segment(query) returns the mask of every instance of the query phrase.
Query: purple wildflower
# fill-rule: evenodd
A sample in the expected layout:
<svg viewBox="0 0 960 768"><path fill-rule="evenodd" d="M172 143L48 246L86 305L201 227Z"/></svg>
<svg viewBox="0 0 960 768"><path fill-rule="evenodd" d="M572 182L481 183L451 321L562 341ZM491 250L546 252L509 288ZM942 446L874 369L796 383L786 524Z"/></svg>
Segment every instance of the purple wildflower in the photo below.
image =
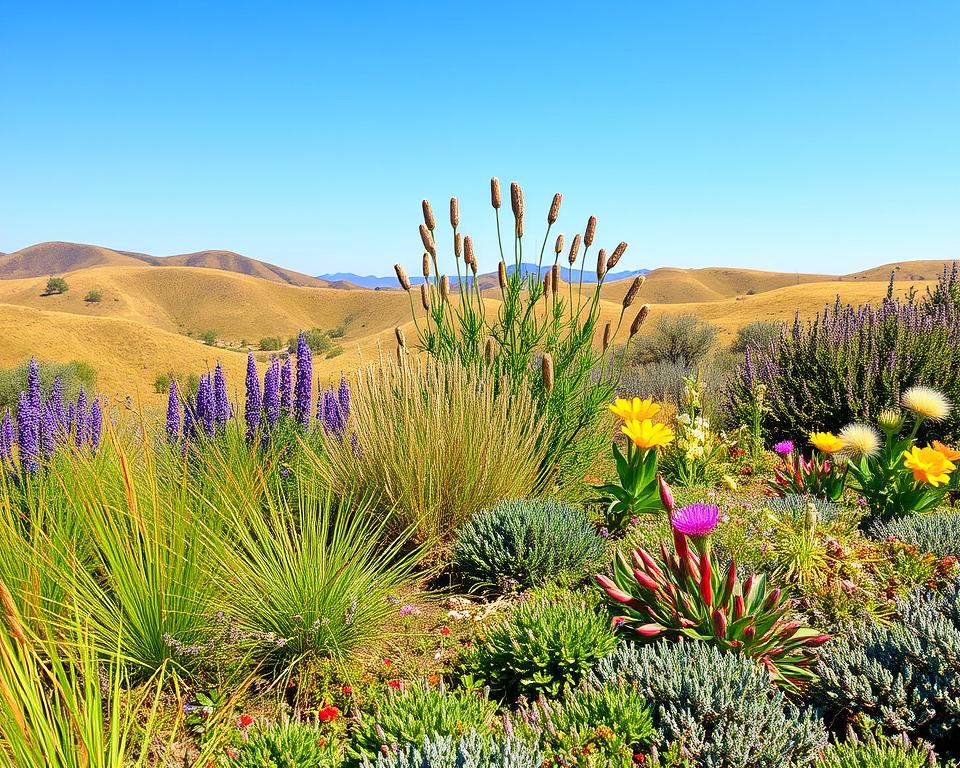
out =
<svg viewBox="0 0 960 768"><path fill-rule="evenodd" d="M281 368L279 360L274 356L265 374L264 383L263 404L268 428L272 429L276 424L279 418L281 409L280 378Z"/></svg>
<svg viewBox="0 0 960 768"><path fill-rule="evenodd" d="M417 606L410 604L403 604L399 609L399 616L404 617L414 615L421 615L421 610Z"/></svg>
<svg viewBox="0 0 960 768"><path fill-rule="evenodd" d="M782 457L786 457L793 453L795 446L793 440L784 440L777 443L773 446L773 451Z"/></svg>
<svg viewBox="0 0 960 768"><path fill-rule="evenodd" d="M39 468L39 448L38 421L28 395L24 392L20 392L16 416L17 420L17 439L19 447L21 465L26 472L36 472Z"/></svg>
<svg viewBox="0 0 960 768"><path fill-rule="evenodd" d="M63 398L63 386L61 377L57 376L54 380L49 399L58 430L64 430L66 423L66 416Z"/></svg>
<svg viewBox="0 0 960 768"><path fill-rule="evenodd" d="M216 423L221 426L225 425L232 415L232 411L228 397L225 376L220 362L216 363L213 379L214 419Z"/></svg>
<svg viewBox="0 0 960 768"><path fill-rule="evenodd" d="M166 419L166 434L170 442L175 442L180 433L181 425L180 405L179 400L176 381L172 379L169 384L168 399Z"/></svg>
<svg viewBox="0 0 960 768"><path fill-rule="evenodd" d="M344 421L349 417L351 401L351 393L349 385L342 373L341 378L337 394L341 412L342 412Z"/></svg>
<svg viewBox="0 0 960 768"><path fill-rule="evenodd" d="M671 522L674 529L683 534L694 537L703 537L709 535L717 524L719 517L719 509L716 505L697 503L675 510L671 516Z"/></svg>
<svg viewBox="0 0 960 768"><path fill-rule="evenodd" d="M49 401L42 407L40 422L40 447L42 456L46 459L51 458L55 452L56 448L56 440L57 426L52 406Z"/></svg>
<svg viewBox="0 0 960 768"><path fill-rule="evenodd" d="M91 447L95 449L99 447L101 435L103 414L99 396L94 398L92 403L89 421L89 438Z"/></svg>
<svg viewBox="0 0 960 768"><path fill-rule="evenodd" d="M28 368L28 386L27 391L29 403L39 418L41 403L41 387L39 365L35 358L31 358Z"/></svg>
<svg viewBox="0 0 960 768"><path fill-rule="evenodd" d="M283 361L279 376L279 384L280 406L286 413L292 411L292 375L291 360L288 355Z"/></svg>
<svg viewBox="0 0 960 768"><path fill-rule="evenodd" d="M254 355L251 351L248 355L247 370L245 384L246 388L245 407L244 413L246 425L246 437L251 443L255 437L260 423L262 406L262 398L259 379Z"/></svg>
<svg viewBox="0 0 960 768"><path fill-rule="evenodd" d="M362 448L360 444L358 434L354 431L351 436L351 447L353 455L357 458L362 458L363 454Z"/></svg>
<svg viewBox="0 0 960 768"><path fill-rule="evenodd" d="M196 411L197 420L202 424L205 434L209 437L213 437L215 433L215 406L211 380L209 376L202 376L200 380L197 396Z"/></svg>
<svg viewBox="0 0 960 768"><path fill-rule="evenodd" d="M309 428L311 418L312 386L312 353L306 339L305 333L301 332L298 337L296 357L296 372L294 390L294 416L298 423L305 429Z"/></svg>
<svg viewBox="0 0 960 768"><path fill-rule="evenodd" d="M74 413L74 439L77 446L82 445L86 437L88 414L88 402L85 390L81 386L78 396Z"/></svg>
<svg viewBox="0 0 960 768"><path fill-rule="evenodd" d="M195 410L195 406L189 397L184 406L182 429L182 433L184 440L184 444L195 436L195 422L194 418Z"/></svg>
<svg viewBox="0 0 960 768"><path fill-rule="evenodd" d="M11 459L12 455L12 448L15 441L13 424L11 418L10 411L6 410L2 422L0 422L0 462Z"/></svg>

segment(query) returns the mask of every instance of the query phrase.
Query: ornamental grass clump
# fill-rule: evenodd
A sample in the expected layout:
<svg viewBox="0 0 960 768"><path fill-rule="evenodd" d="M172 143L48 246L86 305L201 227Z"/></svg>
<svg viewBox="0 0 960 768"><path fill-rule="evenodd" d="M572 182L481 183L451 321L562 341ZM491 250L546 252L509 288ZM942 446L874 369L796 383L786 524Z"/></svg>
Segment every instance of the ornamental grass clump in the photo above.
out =
<svg viewBox="0 0 960 768"><path fill-rule="evenodd" d="M472 588L505 592L541 585L566 575L576 577L602 556L605 550L604 542L583 510L552 500L529 499L504 501L490 509L479 512L460 528L453 549L453 562L456 570Z"/></svg>
<svg viewBox="0 0 960 768"><path fill-rule="evenodd" d="M491 179L491 203L495 214L498 242L497 264L499 289L494 289L496 302L489 298L477 276L482 256L476 252L471 236L462 234L459 213L451 221L455 279L442 272L438 227L428 200L423 202L424 222L419 226L426 288L421 293L422 314L417 308L409 280L400 266L396 269L401 286L408 294L420 349L437 359L488 368L495 396L503 391L510 400L531 393L543 428L538 445L542 452L542 468L536 491L550 491L555 485L572 492L582 488L582 479L602 452L608 435L604 406L616 391L611 374L614 341L629 309L631 314L642 281L625 295L617 321L606 332L601 322L601 289L606 276L623 257L628 243L620 242L609 256L600 248L595 279L583 274L597 230L596 217L590 217L583 236L577 235L571 243L566 271L559 265L564 242L555 242L552 265L547 250L551 229L558 223L563 196L555 195L546 214L546 232L536 254L537 264L532 270L524 261L525 229L530 217L519 183L510 183L513 238L505 238L500 219L502 201L499 179ZM637 333L649 311L644 305L628 323L630 338ZM594 346L601 336L607 341L600 349Z"/></svg>
<svg viewBox="0 0 960 768"><path fill-rule="evenodd" d="M827 734L819 717L807 708L792 705L782 692L772 685L767 671L753 660L730 653L702 642L683 639L676 643L624 644L597 665L591 679L597 684L621 682L634 687L649 702L655 731L654 744L663 754L672 748L690 765L720 768L807 768L827 743Z"/></svg>
<svg viewBox="0 0 960 768"><path fill-rule="evenodd" d="M831 746L816 764L815 768L936 768L939 764L933 750L924 744L912 745L907 738L887 738L880 736L862 740L858 739ZM946 768L957 765L951 763Z"/></svg>
<svg viewBox="0 0 960 768"><path fill-rule="evenodd" d="M675 510L669 487L661 481L661 494L672 525L675 552L670 554L662 544L658 558L641 548L633 550L630 558L620 551L614 561L612 577L597 574L597 580L612 603L623 613L613 620L619 630L639 639L686 637L707 642L752 658L764 665L775 682L786 689L795 690L806 685L812 677L809 667L816 661L811 650L830 638L787 618L792 603L784 589L769 587L766 576L750 575L744 583L738 578L736 560L732 559L725 572L714 564L710 536L718 521L719 511L715 505L695 504Z"/></svg>

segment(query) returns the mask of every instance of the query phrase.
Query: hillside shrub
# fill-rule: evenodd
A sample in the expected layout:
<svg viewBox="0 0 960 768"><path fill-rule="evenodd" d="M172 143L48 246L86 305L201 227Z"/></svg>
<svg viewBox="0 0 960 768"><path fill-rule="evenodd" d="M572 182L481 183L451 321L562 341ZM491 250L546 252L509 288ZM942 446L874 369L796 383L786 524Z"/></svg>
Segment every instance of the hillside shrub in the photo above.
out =
<svg viewBox="0 0 960 768"><path fill-rule="evenodd" d="M245 739L238 743L231 758L223 761L221 765L233 768L328 768L335 768L344 761L337 741L329 738L317 725L288 719L274 724L264 724L251 728Z"/></svg>
<svg viewBox="0 0 960 768"><path fill-rule="evenodd" d="M596 283L563 282L564 271L559 262L564 243L562 234L556 241L548 262L543 264L550 233L559 216L563 195L555 194L547 215L547 230L542 242L536 234L532 253L539 254L535 270L522 268L525 244L531 254L529 235L525 241L525 208L521 186L514 181L509 192L514 221L505 233L500 226L501 191L499 179L491 179L491 202L495 214L499 248L498 276L500 309L488 312L480 281L473 279L480 268L471 237L461 235L458 200L451 199L451 241L457 278L442 273L438 226L429 201L423 200L424 221L420 226L424 283L416 293L402 265L394 265L401 287L408 293L419 349L438 359L488 369L495 396L505 393L508 402L531 395L543 430L540 436L542 468L535 491L545 496L559 490L561 494L586 496L583 477L591 471L605 448L610 428L604 409L615 391L612 361L621 327L633 338L650 310L644 305L631 319L624 316L636 299L643 282L639 275L625 294L618 320L605 326L600 323L601 289L605 278L623 256L628 244L621 241L608 256L604 248L596 251ZM594 270L588 261L596 232L597 218L590 217L584 234L573 236L567 257L568 277L575 268ZM398 344L404 351L407 343L398 328Z"/></svg>
<svg viewBox="0 0 960 768"><path fill-rule="evenodd" d="M529 499L505 501L488 510L481 511L463 525L458 534L453 550L454 567L473 588L496 589L505 592L543 584L567 574L581 574L604 553L605 545L585 513L580 509L552 500Z"/></svg>
<svg viewBox="0 0 960 768"><path fill-rule="evenodd" d="M940 557L960 557L960 511L935 511L929 514L910 515L884 523L878 522L871 529L871 535L879 539L894 538L917 547L923 551L930 552Z"/></svg>
<svg viewBox="0 0 960 768"><path fill-rule="evenodd" d="M210 346L214 346L218 340L217 332L211 329L200 332L197 338L206 345Z"/></svg>
<svg viewBox="0 0 960 768"><path fill-rule="evenodd" d="M758 350L765 350L778 341L787 326L782 322L777 322L758 320L741 326L737 329L735 337L730 346L731 351L742 356L748 347Z"/></svg>
<svg viewBox="0 0 960 768"><path fill-rule="evenodd" d="M352 392L349 431L357 435L349 439L334 433L327 434L323 451L316 456L316 468L328 483L343 494L355 491L371 499L374 509L388 519L391 530L413 528L417 540L450 543L460 525L476 512L502 500L530 495L538 481L544 451L538 445L542 427L530 394L497 392L488 370L451 361L428 360L420 366L406 359L401 363L384 360L359 372Z"/></svg>
<svg viewBox="0 0 960 768"><path fill-rule="evenodd" d="M258 349L262 351L278 351L281 349L282 343L279 337L265 337L260 339L258 345Z"/></svg>
<svg viewBox="0 0 960 768"><path fill-rule="evenodd" d="M302 332L311 351L316 354L325 355L334 349L335 345L333 339L329 333L319 328L314 328ZM297 351L298 336L292 336L288 339L287 346L288 353L293 354Z"/></svg>
<svg viewBox="0 0 960 768"><path fill-rule="evenodd" d="M44 295L58 295L67 292L69 289L68 285L64 278L60 277L51 276L48 280L45 286Z"/></svg>
<svg viewBox="0 0 960 768"><path fill-rule="evenodd" d="M479 768L542 768L544 756L526 741L514 738L494 739L487 733L470 730L462 734L428 734L418 741L406 744L397 749L378 752L374 763L366 754L362 760L362 768L466 768L472 766Z"/></svg>
<svg viewBox="0 0 960 768"><path fill-rule="evenodd" d="M621 681L596 685L582 685L558 700L549 701L543 698L519 707L516 717L504 720L506 727L536 743L544 753L552 756L552 764L560 766L605 766L609 768L632 768L637 754L651 742L654 732L649 704L636 688Z"/></svg>
<svg viewBox="0 0 960 768"><path fill-rule="evenodd" d="M175 381L177 385L177 392L180 397L184 397L195 396L199 387L200 379L199 375L195 373L187 373L172 371L158 373L155 377L153 387L155 393L160 394L168 394L171 381Z"/></svg>
<svg viewBox="0 0 960 768"><path fill-rule="evenodd" d="M672 365L686 370L690 370L705 359L713 347L719 329L694 314L664 315L658 319L652 331L638 339L635 355L636 364L647 365L655 363Z"/></svg>
<svg viewBox="0 0 960 768"><path fill-rule="evenodd" d="M691 765L707 765L719 768L796 768L809 765L827 743L827 734L820 720L812 711L793 705L771 685L769 673L753 660L695 641L684 640L679 642L658 642L643 646L625 644L597 665L593 679L599 683L621 681L635 686L651 705L657 748L664 752L678 742L683 756Z"/></svg>
<svg viewBox="0 0 960 768"><path fill-rule="evenodd" d="M888 625L872 623L857 627L823 648L817 671L819 677L814 691L819 702L832 712L849 719L866 715L890 733L907 733L944 746L957 743L960 732L960 677L957 672L960 655L960 583L959 579L940 594L920 589L898 602L897 621Z"/></svg>
<svg viewBox="0 0 960 768"><path fill-rule="evenodd" d="M422 744L425 737L459 736L472 730L488 733L495 718L496 707L493 702L476 693L460 690L449 690L420 681L399 689L389 689L373 708L362 710L352 746L360 757L371 758L386 749L390 751L410 745ZM479 745L471 744L474 749Z"/></svg>
<svg viewBox="0 0 960 768"><path fill-rule="evenodd" d="M90 290L84 297L84 301L88 303L99 303L102 301L103 295L100 290Z"/></svg>
<svg viewBox="0 0 960 768"><path fill-rule="evenodd" d="M580 682L595 663L614 650L617 640L608 615L591 604L585 596L566 593L541 595L520 603L513 611L483 629L463 659L463 670L479 682L490 686L493 693L505 701L512 701L519 695L530 697L541 695L555 697Z"/></svg>
<svg viewBox="0 0 960 768"><path fill-rule="evenodd" d="M923 385L941 390L951 403L960 403L960 378L954 374L960 367L960 308L955 303L926 300L899 300L889 295L879 306L842 306L839 299L810 322L802 323L798 314L792 327L766 348L746 348L737 375L726 392L731 424L751 422L759 387L766 387L761 427L769 435L805 440L810 431L820 430L835 432L848 423L875 419L884 408L897 403L902 392L912 386ZM926 424L918 433L921 441L937 438L951 443L960 437L960 410L956 409L945 422ZM937 291L949 294L957 279L955 272L942 276Z"/></svg>
<svg viewBox="0 0 960 768"><path fill-rule="evenodd" d="M85 362L75 361L60 363L38 360L42 395L45 399L50 395L55 379L61 378L63 400L76 400L81 387L89 393L95 390L97 377L96 370ZM15 368L0 369L0 410L16 408L20 392L28 389L29 368L30 364L28 360Z"/></svg>

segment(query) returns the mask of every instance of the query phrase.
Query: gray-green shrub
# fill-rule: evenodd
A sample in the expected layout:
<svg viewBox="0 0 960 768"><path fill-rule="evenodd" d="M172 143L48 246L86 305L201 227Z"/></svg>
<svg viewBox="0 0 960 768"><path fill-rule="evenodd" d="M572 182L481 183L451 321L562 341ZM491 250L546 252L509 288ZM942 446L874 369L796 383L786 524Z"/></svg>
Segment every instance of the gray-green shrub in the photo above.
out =
<svg viewBox="0 0 960 768"><path fill-rule="evenodd" d="M644 646L626 644L598 664L593 677L598 682L622 680L637 687L651 704L658 748L663 751L679 741L681 752L691 765L719 768L797 768L810 765L828 743L824 725L812 711L790 704L781 692L775 689L765 668L748 658L725 652L703 643L682 641L677 643L657 642Z"/></svg>
<svg viewBox="0 0 960 768"><path fill-rule="evenodd" d="M640 364L667 363L686 368L690 368L703 360L711 350L719 330L716 326L703 320L695 314L686 313L674 315L665 315L659 318L653 330L639 339L635 360Z"/></svg>
<svg viewBox="0 0 960 768"><path fill-rule="evenodd" d="M923 747L905 744L901 739L872 739L861 742L849 742L830 747L818 763L815 768L931 768L937 765L935 757L931 759L930 750Z"/></svg>
<svg viewBox="0 0 960 768"><path fill-rule="evenodd" d="M891 733L906 733L946 745L960 736L960 584L959 579L941 594L919 589L898 603L896 621L889 625L869 624L856 627L847 635L824 646L817 669L818 679L814 692L819 702L833 713L851 718L865 714Z"/></svg>
<svg viewBox="0 0 960 768"><path fill-rule="evenodd" d="M543 755L527 742L514 738L494 739L488 734L479 733L475 730L470 730L461 736L446 734L427 735L415 742L408 743L395 750L389 749L385 752L378 752L374 763L365 755L362 760L362 768L539 768L543 762Z"/></svg>
<svg viewBox="0 0 960 768"><path fill-rule="evenodd" d="M342 762L338 753L315 725L288 720L275 724L256 726L251 729L247 739L236 747L235 756L223 764L235 768L314 768L334 768Z"/></svg>
<svg viewBox="0 0 960 768"><path fill-rule="evenodd" d="M490 509L479 512L461 528L453 549L453 558L456 569L473 588L496 588L503 592L540 585L566 574L580 573L604 554L604 542L584 512L566 504L550 500L531 499L504 501Z"/></svg>
<svg viewBox="0 0 960 768"><path fill-rule="evenodd" d="M935 512L929 514L913 515L875 524L871 530L871 535L879 539L892 537L942 557L951 556L960 557L960 512Z"/></svg>

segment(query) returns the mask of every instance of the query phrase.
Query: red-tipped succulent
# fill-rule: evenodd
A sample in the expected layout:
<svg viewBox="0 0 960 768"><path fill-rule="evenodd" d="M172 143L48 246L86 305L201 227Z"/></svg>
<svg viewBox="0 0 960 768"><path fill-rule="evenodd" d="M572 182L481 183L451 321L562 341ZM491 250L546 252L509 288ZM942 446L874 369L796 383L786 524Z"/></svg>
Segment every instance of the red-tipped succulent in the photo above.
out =
<svg viewBox="0 0 960 768"><path fill-rule="evenodd" d="M789 611L790 599L781 589L769 589L765 576L749 576L744 582L738 578L736 562L732 561L725 570L716 568L711 554L710 535L717 522L719 511L715 505L694 504L674 511L669 487L662 482L661 495L670 514L675 550L672 554L661 544L659 558L642 549L634 549L629 558L620 552L614 562L612 578L598 574L596 578L608 597L623 612L614 619L617 628L645 639L686 637L715 644L755 658L768 669L774 682L787 689L803 688L812 678L811 667L815 661L812 649L826 642L828 636L784 618Z"/></svg>

